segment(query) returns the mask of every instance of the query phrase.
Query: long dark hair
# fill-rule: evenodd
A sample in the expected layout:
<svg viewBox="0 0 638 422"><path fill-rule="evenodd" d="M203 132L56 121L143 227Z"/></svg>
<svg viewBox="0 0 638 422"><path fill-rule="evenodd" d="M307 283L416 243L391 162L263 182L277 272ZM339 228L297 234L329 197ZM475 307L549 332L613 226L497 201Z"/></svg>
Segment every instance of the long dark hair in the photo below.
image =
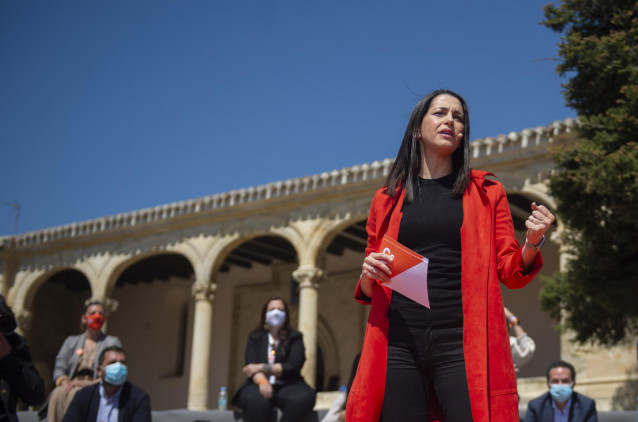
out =
<svg viewBox="0 0 638 422"><path fill-rule="evenodd" d="M282 302L284 306L285 315L285 319L278 333L279 347L278 349L282 350L285 354L285 347L288 341L290 330L290 315L288 305L286 301L280 296L275 296L268 299L264 304L261 311L260 319L259 323L253 332L257 332L266 331L268 326L266 322L266 312L268 305L271 301L278 300Z"/></svg>
<svg viewBox="0 0 638 422"><path fill-rule="evenodd" d="M464 131L460 146L452 155L453 172L457 175L452 190L452 196L462 196L469 182L470 175L469 158L469 148L470 126L469 112L466 102L459 94L447 89L442 89L434 91L421 99L415 107L410 118L396 158L384 185L386 194L394 198L397 188L405 188L405 202L409 203L413 201L418 184L418 179L421 169L421 162L420 143L417 137L424 117L430 108L432 102L437 96L445 94L450 95L458 99L462 106L464 117Z"/></svg>

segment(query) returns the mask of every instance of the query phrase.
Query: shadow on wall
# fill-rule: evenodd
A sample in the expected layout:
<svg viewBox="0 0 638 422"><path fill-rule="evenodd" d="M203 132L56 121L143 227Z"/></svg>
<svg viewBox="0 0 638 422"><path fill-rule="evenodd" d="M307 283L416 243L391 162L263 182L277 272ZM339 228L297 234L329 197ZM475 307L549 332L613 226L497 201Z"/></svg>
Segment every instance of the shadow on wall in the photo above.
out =
<svg viewBox="0 0 638 422"><path fill-rule="evenodd" d="M611 406L613 410L636 410L638 394L638 380L629 380L615 391L611 401ZM635 369L630 369L626 371L626 376L632 376L636 374L637 370Z"/></svg>

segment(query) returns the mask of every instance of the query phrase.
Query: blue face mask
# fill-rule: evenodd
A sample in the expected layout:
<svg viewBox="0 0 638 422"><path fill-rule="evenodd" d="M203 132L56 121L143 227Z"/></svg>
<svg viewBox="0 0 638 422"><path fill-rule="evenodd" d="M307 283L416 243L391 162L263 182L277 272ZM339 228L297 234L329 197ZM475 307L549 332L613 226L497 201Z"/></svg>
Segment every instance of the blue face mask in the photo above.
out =
<svg viewBox="0 0 638 422"><path fill-rule="evenodd" d="M564 384L550 384L550 394L555 401L561 403L568 401L572 394L572 386Z"/></svg>
<svg viewBox="0 0 638 422"><path fill-rule="evenodd" d="M128 373L127 371L127 367L125 364L118 362L105 366L104 381L111 385L118 386L122 385L126 381Z"/></svg>

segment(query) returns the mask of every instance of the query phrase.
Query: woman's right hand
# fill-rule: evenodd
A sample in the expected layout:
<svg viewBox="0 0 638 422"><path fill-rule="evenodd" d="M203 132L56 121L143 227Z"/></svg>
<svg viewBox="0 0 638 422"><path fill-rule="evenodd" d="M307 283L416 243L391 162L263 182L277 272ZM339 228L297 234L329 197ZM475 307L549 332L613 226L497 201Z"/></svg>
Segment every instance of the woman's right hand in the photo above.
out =
<svg viewBox="0 0 638 422"><path fill-rule="evenodd" d="M372 293L375 282L391 282L390 278L392 274L389 265L392 261L392 256L382 253L371 253L365 258L362 266L362 270L360 278L361 282L361 287L363 291L368 297L372 297Z"/></svg>

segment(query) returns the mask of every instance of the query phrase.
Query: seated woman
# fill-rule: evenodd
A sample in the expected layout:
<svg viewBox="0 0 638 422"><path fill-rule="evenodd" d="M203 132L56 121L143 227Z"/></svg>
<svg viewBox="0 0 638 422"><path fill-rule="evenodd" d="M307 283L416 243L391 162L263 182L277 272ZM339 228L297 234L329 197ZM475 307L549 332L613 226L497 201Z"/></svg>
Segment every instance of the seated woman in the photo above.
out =
<svg viewBox="0 0 638 422"><path fill-rule="evenodd" d="M78 390L85 386L98 382L97 370L99 354L106 348L113 346L122 347L119 338L103 334L101 330L105 320L105 312L103 304L98 301L91 301L85 306L81 321L86 328L83 334L67 337L57 355L53 375L53 380L56 386L49 397L47 416L48 422L61 422L68 406Z"/></svg>
<svg viewBox="0 0 638 422"><path fill-rule="evenodd" d="M275 297L268 300L263 307L258 327L249 335L245 353L245 367L241 370L248 377L233 397L232 403L244 410L248 422L270 422L273 406L279 407L282 411L280 422L300 422L311 413L315 403L316 394L303 380L300 371L305 361L305 351L301 333L290 328L288 306L281 297Z"/></svg>
<svg viewBox="0 0 638 422"><path fill-rule="evenodd" d="M530 337L527 334L522 327L518 318L506 307L504 308L506 319L510 333L509 339L516 373L518 373L519 369L531 359L535 351L536 346L534 340Z"/></svg>

